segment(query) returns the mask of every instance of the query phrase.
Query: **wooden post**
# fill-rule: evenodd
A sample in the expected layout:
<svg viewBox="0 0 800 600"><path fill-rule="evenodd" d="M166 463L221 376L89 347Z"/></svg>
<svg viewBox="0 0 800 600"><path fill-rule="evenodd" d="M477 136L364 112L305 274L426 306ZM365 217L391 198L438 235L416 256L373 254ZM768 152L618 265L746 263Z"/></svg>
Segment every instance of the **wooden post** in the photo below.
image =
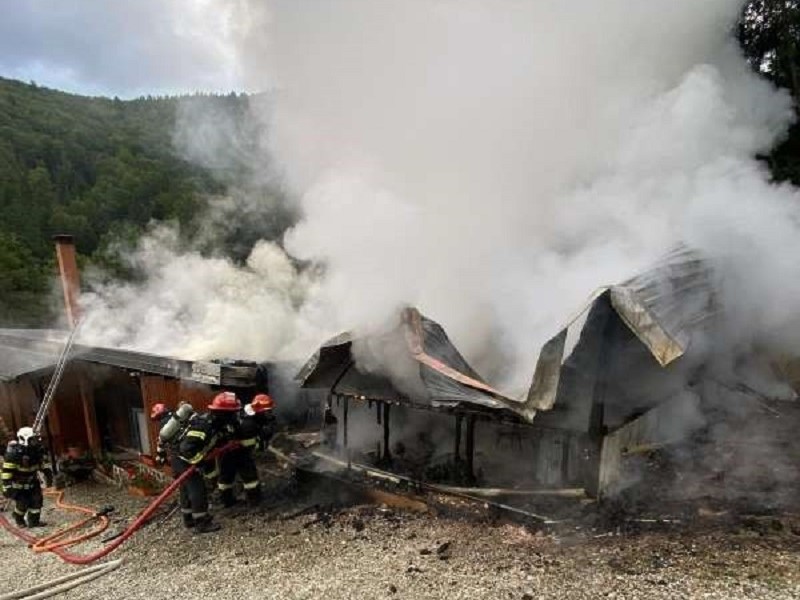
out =
<svg viewBox="0 0 800 600"><path fill-rule="evenodd" d="M468 474L471 479L474 475L473 466L474 468L474 425L475 423L474 416L470 415L467 420L466 449L466 455Z"/></svg>
<svg viewBox="0 0 800 600"><path fill-rule="evenodd" d="M467 418L466 447L467 470L469 478L474 479L474 436L476 419L474 415L469 415Z"/></svg>
<svg viewBox="0 0 800 600"><path fill-rule="evenodd" d="M349 397L345 396L343 400L343 447L346 449L348 446L348 423L349 401Z"/></svg>
<svg viewBox="0 0 800 600"><path fill-rule="evenodd" d="M93 389L87 379L85 371L81 369L78 374L79 393L83 412L84 421L89 449L94 456L99 456L102 452L102 443L97 422L93 396Z"/></svg>
<svg viewBox="0 0 800 600"><path fill-rule="evenodd" d="M391 454L389 445L390 441L390 412L391 406L387 403L383 403L383 458L386 462L391 460Z"/></svg>
<svg viewBox="0 0 800 600"><path fill-rule="evenodd" d="M456 414L455 418L456 422L455 435L455 440L454 457L456 462L459 462L461 459L460 452L462 429L462 415Z"/></svg>

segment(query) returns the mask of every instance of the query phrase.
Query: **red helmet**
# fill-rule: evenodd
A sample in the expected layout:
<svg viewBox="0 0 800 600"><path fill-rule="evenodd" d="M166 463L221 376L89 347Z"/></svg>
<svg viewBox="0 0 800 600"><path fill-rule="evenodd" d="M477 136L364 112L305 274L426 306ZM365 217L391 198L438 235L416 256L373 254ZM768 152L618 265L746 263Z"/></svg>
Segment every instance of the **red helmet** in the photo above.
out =
<svg viewBox="0 0 800 600"><path fill-rule="evenodd" d="M214 398L207 408L212 411L237 411L241 409L241 403L233 392L223 392L214 397Z"/></svg>
<svg viewBox="0 0 800 600"><path fill-rule="evenodd" d="M254 413L258 413L271 410L273 409L275 404L273 400L269 395L265 394L258 394L252 399L251 406Z"/></svg>
<svg viewBox="0 0 800 600"><path fill-rule="evenodd" d="M157 420L161 418L168 410L165 404L161 403L156 403L152 408L150 414L150 420Z"/></svg>

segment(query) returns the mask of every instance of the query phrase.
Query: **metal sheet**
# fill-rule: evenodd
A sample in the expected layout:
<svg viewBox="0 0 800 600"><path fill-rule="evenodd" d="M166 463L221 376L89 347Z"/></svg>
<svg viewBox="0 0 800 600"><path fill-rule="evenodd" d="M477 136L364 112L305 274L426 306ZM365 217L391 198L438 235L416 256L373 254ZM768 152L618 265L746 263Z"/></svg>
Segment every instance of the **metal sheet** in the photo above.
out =
<svg viewBox="0 0 800 600"><path fill-rule="evenodd" d="M693 251L682 246L668 254L652 268L622 283L597 290L576 316L543 346L537 361L526 404L541 411L550 410L567 395L561 392L564 367L580 345L590 336L603 336L603 329L596 327L589 331L590 315L603 303L610 303L615 313L646 347L661 366L667 366L685 353L693 336L716 312L711 267Z"/></svg>
<svg viewBox="0 0 800 600"><path fill-rule="evenodd" d="M13 381L18 378L24 375L36 372L43 372L52 369L55 365L58 356L49 355L18 349L1 348L0 351L0 381L7 382Z"/></svg>
<svg viewBox="0 0 800 600"><path fill-rule="evenodd" d="M218 385L251 385L255 378L256 366L243 366L239 363L230 365L199 361L195 362L176 358L128 350L74 344L70 359L97 363L131 370ZM0 333L0 371L6 377L19 375L55 364L67 334L52 330L36 330L2 329Z"/></svg>

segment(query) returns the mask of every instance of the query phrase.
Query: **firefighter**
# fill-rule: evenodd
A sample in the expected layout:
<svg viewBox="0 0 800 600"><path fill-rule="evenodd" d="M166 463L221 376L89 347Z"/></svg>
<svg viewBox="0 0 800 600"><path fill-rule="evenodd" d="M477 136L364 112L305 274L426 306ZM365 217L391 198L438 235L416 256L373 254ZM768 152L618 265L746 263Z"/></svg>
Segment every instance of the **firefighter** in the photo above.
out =
<svg viewBox="0 0 800 600"><path fill-rule="evenodd" d="M43 470L43 458L44 454L41 441L31 427L22 427L17 433L17 439L10 442L7 447L4 457L0 479L4 496L15 502L13 517L18 527L39 527L45 525L40 518L43 501L42 491L37 472Z"/></svg>
<svg viewBox="0 0 800 600"><path fill-rule="evenodd" d="M275 406L273 399L268 394L257 394L249 405L245 406L243 420L247 419L251 419L256 429L259 450L264 451L266 450L277 429L276 419L273 411Z"/></svg>
<svg viewBox="0 0 800 600"><path fill-rule="evenodd" d="M257 425L253 415L249 414L250 404L238 414L234 435L241 446L220 457L218 461L219 479L217 486L222 504L227 508L234 506L237 501L234 490L234 483L237 473L241 479L248 503L252 506L259 504L261 497L261 491L259 478L254 456L259 441Z"/></svg>
<svg viewBox="0 0 800 600"><path fill-rule="evenodd" d="M155 456L155 462L160 466L169 462L175 476L179 467L177 453L177 446L181 438L181 431L169 432L172 434L165 436L163 432L167 429L167 424L173 420L175 413L167 408L164 403L157 403L151 408L150 418L159 428L159 434ZM184 525L188 528L192 528L195 524L187 485L181 485L179 493L179 504Z"/></svg>
<svg viewBox="0 0 800 600"><path fill-rule="evenodd" d="M155 458L157 464L161 465L165 464L173 452L187 426L190 418L196 413L190 404L182 402L176 411L170 411L163 403L158 403L153 406L150 416L151 420L159 426L159 432Z"/></svg>
<svg viewBox="0 0 800 600"><path fill-rule="evenodd" d="M219 530L219 525L213 521L208 511L208 498L203 475L200 471L213 472L214 464L206 459L210 451L217 446L232 439L235 433L236 417L242 405L234 394L225 392L217 395L208 406L208 413L196 413L190 417L178 443L178 450L174 455L172 467L176 477L192 466L199 467L182 485L182 491L187 499L186 507L192 514L184 513L184 524L188 527L194 527L195 532L202 533Z"/></svg>

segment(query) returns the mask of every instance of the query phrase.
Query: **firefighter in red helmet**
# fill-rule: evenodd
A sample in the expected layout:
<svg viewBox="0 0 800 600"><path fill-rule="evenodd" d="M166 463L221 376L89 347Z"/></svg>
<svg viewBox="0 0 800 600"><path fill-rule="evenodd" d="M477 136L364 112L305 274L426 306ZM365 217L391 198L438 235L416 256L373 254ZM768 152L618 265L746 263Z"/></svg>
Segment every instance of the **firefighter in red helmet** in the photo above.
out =
<svg viewBox="0 0 800 600"><path fill-rule="evenodd" d="M236 504L234 485L236 474L240 477L248 503L252 506L258 505L261 500L261 487L254 455L259 442L259 430L254 408L261 412L272 408L272 400L267 396L262 394L258 396L240 412L236 436L241 446L221 457L218 462L220 472L218 486L221 501L225 507L230 507Z"/></svg>
<svg viewBox="0 0 800 600"><path fill-rule="evenodd" d="M184 513L184 524L188 527L193 527L196 533L202 533L218 530L220 526L214 522L208 510L208 498L201 470L207 473L217 471L212 461L208 461L207 456L213 448L230 440L235 433L237 417L241 404L235 394L228 392L222 392L216 396L208 406L208 413L192 415L182 434L173 466L176 477L193 465L200 467L183 484L191 513Z"/></svg>
<svg viewBox="0 0 800 600"><path fill-rule="evenodd" d="M275 404L272 398L266 394L257 394L249 405L245 405L243 420L248 419L251 421L256 430L259 449L264 450L268 447L270 441L276 431L276 419L274 413Z"/></svg>
<svg viewBox="0 0 800 600"><path fill-rule="evenodd" d="M161 403L156 403L152 408L150 414L150 419L155 422L160 422L162 419L169 411L165 404Z"/></svg>

